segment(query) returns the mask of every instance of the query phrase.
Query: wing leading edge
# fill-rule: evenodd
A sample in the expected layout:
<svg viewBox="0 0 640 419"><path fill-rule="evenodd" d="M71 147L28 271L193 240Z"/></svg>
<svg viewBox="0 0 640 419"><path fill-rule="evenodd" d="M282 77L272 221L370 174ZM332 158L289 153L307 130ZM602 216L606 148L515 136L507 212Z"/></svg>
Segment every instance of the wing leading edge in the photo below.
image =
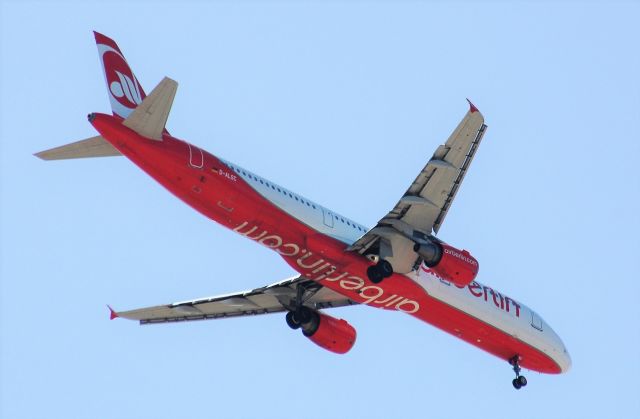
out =
<svg viewBox="0 0 640 419"><path fill-rule="evenodd" d="M119 317L138 321L142 324L162 323L213 319L246 316L282 312L295 309L299 286L302 290L301 301L304 305L317 310L322 309L352 305L357 303L315 282L301 276L297 276L260 288L223 295L143 308L120 312L111 311L111 319Z"/></svg>

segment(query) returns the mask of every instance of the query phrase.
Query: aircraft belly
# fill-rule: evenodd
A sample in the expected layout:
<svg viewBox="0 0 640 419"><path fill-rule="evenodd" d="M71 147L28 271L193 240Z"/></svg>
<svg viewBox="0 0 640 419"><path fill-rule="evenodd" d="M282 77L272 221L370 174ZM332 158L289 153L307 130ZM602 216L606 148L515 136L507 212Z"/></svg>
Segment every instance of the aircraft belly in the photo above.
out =
<svg viewBox="0 0 640 419"><path fill-rule="evenodd" d="M438 319L436 314L425 311L420 318L476 346L486 350L506 360L519 353L523 358L522 365L526 368L548 373L560 373L560 367L554 359L558 351L557 343L552 338L555 334L550 330L542 331L531 326L532 310L525 305L492 289L476 281L464 287L460 287L438 277L423 265L418 272L410 275L436 302L440 311L438 315L448 317L448 320Z"/></svg>

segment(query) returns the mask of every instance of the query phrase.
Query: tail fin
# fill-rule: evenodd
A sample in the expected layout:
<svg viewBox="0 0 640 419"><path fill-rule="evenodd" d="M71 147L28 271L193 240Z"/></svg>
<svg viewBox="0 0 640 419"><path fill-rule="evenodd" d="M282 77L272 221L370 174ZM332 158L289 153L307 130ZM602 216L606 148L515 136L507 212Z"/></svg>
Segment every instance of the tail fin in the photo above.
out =
<svg viewBox="0 0 640 419"><path fill-rule="evenodd" d="M123 119L123 124L144 136L148 138L161 141L164 133L168 134L165 126L177 88L177 82L165 77L157 87L147 97L117 45L113 40L97 32L94 32L101 62L103 66L113 113ZM123 155L106 140L101 136L96 136L73 143L40 152L34 155L44 160L54 160L78 158L114 156Z"/></svg>
<svg viewBox="0 0 640 419"><path fill-rule="evenodd" d="M108 92L113 114L125 119L130 115L133 111L144 99L146 95L115 41L99 33L94 31L95 38L101 63L104 71Z"/></svg>

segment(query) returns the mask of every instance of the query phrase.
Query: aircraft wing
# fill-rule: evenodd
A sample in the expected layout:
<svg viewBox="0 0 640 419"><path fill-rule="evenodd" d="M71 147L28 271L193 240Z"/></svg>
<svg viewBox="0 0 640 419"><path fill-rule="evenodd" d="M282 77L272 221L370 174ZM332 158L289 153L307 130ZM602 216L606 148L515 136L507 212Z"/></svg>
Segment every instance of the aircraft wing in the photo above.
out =
<svg viewBox="0 0 640 419"><path fill-rule="evenodd" d="M142 324L164 323L173 322L224 318L283 312L294 309L299 287L301 301L306 306L316 309L321 309L359 304L342 295L302 276L297 276L261 288L211 297L119 312L111 311L111 318L120 317L133 320L137 320Z"/></svg>
<svg viewBox="0 0 640 419"><path fill-rule="evenodd" d="M445 143L439 146L431 158L393 209L372 229L350 246L349 250L363 253L377 242L381 238L392 241L394 235L402 235L406 237L425 236L438 232L456 195L477 150L486 129L483 116L470 101L470 109Z"/></svg>

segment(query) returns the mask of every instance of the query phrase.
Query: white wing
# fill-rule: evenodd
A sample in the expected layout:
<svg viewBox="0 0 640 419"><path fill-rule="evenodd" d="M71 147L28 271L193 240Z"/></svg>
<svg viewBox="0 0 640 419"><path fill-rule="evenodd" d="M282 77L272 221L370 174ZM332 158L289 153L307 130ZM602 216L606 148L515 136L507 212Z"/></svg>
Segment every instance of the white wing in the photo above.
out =
<svg viewBox="0 0 640 419"><path fill-rule="evenodd" d="M112 311L112 318L119 317L138 321L142 324L160 323L212 319L274 313L295 309L299 286L301 288L300 299L303 304L314 309L323 309L358 304L344 296L301 276L297 276L260 288L223 295L143 308L120 312Z"/></svg>
<svg viewBox="0 0 640 419"><path fill-rule="evenodd" d="M381 239L390 246L389 256L397 260L393 264L395 272L409 272L415 259L415 254L410 258L398 254L398 250L405 254L412 238L422 238L438 232L458 191L482 139L486 129L482 114L470 103L470 109L446 142L439 146L431 158L393 209L372 229L350 246L349 250L365 253L370 248L381 245Z"/></svg>

